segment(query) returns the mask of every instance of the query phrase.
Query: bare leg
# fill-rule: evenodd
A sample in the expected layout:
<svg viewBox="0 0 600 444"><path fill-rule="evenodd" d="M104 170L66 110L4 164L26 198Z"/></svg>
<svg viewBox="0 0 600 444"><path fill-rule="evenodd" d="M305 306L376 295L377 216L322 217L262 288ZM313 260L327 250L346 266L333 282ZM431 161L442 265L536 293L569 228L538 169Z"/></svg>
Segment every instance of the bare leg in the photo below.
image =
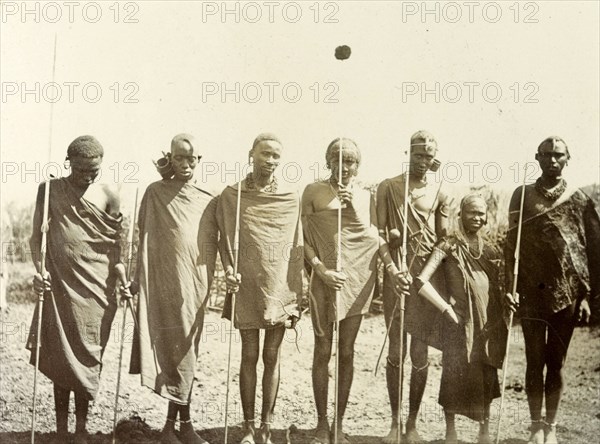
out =
<svg viewBox="0 0 600 444"><path fill-rule="evenodd" d="M54 395L55 405L56 423L57 439L66 442L68 434L68 414L70 391L61 387L54 383Z"/></svg>
<svg viewBox="0 0 600 444"><path fill-rule="evenodd" d="M526 374L526 389L531 419L531 435L529 441L532 444L544 444L544 434L542 417L543 387L543 374L545 363L546 322L540 319L526 318L522 318L521 322L525 343L525 348L527 365Z"/></svg>
<svg viewBox="0 0 600 444"><path fill-rule="evenodd" d="M568 349L575 325L575 321L572 312L573 307L570 307L552 316L549 325L547 343L545 352L546 366L545 394L546 414L546 421L548 424L546 432L546 444L554 444L557 442L556 431L556 419L558 409L564 388L564 382L563 367L565 363Z"/></svg>
<svg viewBox="0 0 600 444"><path fill-rule="evenodd" d="M83 444L87 443L87 432L86 430L87 418L89 407L89 402L85 395L81 393L75 392L76 419L76 423L75 444Z"/></svg>
<svg viewBox="0 0 600 444"><path fill-rule="evenodd" d="M427 381L429 364L428 359L428 345L424 342L411 336L411 345L410 347L412 366L409 395L409 414L407 420L406 430L407 434L407 440L410 444L422 442L416 428L416 422Z"/></svg>
<svg viewBox="0 0 600 444"><path fill-rule="evenodd" d="M185 444L204 444L207 442L201 438L195 431L190 417L190 403L185 405L178 405L179 414L180 420L180 441Z"/></svg>
<svg viewBox="0 0 600 444"><path fill-rule="evenodd" d="M490 404L484 405L484 420L480 424L479 435L478 440L478 444L492 444L492 442L489 433L489 426L490 408Z"/></svg>
<svg viewBox="0 0 600 444"><path fill-rule="evenodd" d="M253 443L255 431L254 425L255 401L257 378L257 373L256 368L259 356L259 329L251 329L249 330L240 330L242 341L242 355L240 367L240 391L244 420L244 433L241 443Z"/></svg>
<svg viewBox="0 0 600 444"><path fill-rule="evenodd" d="M445 444L457 444L458 440L455 425L455 414L446 410L445 411L446 431Z"/></svg>
<svg viewBox="0 0 600 444"><path fill-rule="evenodd" d="M167 418L160 437L161 443L166 444L176 444L181 443L175 434L175 421L177 420L178 408L178 404L173 402L169 402L168 407Z"/></svg>
<svg viewBox="0 0 600 444"><path fill-rule="evenodd" d="M398 404L399 394L399 375L401 363L399 353L400 333L398 317L394 319L390 329L388 354L386 366L386 380L392 416L390 431L387 436L382 439L385 444L393 444L398 442L398 429L402 427L398 422L398 414L399 408ZM406 355L406 347L404 347L402 361L403 363ZM403 331L405 345L407 342L407 335Z"/></svg>
<svg viewBox="0 0 600 444"><path fill-rule="evenodd" d="M261 416L261 434L262 442L266 443L270 443L271 425L279 387L280 377L280 348L286 329L282 326L266 330L264 343L263 354L264 371L262 382L263 398Z"/></svg>
<svg viewBox="0 0 600 444"><path fill-rule="evenodd" d="M339 363L340 369L339 380L338 409L335 420L337 420L338 434L340 443L345 442L342 423L348 401L353 378L353 373L354 345L362 320L362 314L341 320L340 325Z"/></svg>
<svg viewBox="0 0 600 444"><path fill-rule="evenodd" d="M331 356L332 346L333 324L324 325L324 336L317 336L315 328L315 344L313 356L312 379L315 402L318 418L317 427L315 431L315 439L322 443L329 443L329 426L327 414L328 392L328 384L329 380L328 365Z"/></svg>

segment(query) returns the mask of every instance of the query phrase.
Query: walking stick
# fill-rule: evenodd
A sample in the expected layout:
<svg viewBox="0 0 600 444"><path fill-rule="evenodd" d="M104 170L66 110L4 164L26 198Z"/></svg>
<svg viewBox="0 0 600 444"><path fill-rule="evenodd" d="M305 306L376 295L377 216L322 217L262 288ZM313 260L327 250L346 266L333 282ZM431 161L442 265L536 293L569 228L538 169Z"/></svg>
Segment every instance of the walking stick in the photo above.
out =
<svg viewBox="0 0 600 444"><path fill-rule="evenodd" d="M31 444L34 444L35 440L36 417L37 397L37 387L39 368L39 360L41 340L42 316L44 301L44 290L38 297L38 307L37 331L35 356L34 386L33 389L32 412L31 429ZM46 273L47 233L49 228L48 222L50 187L50 177L48 177L45 182L43 214L41 229L41 238L40 251L41 255L40 262L40 272L44 280ZM49 161L51 158L53 116L54 100L50 105L49 145ZM52 81L54 84L56 61L57 34L55 33L52 75Z"/></svg>
<svg viewBox="0 0 600 444"><path fill-rule="evenodd" d="M232 349L232 336L235 318L236 294L238 292L231 292L231 321L230 325L231 329L229 337L228 351L227 374L226 399L225 402L225 428L224 443L228 444L228 420L229 404L230 382L231 361ZM239 258L240 228L240 218L241 196L242 181L240 180L237 191L236 213L234 239L234 276L237 280Z"/></svg>
<svg viewBox="0 0 600 444"><path fill-rule="evenodd" d="M517 230L517 236L514 257L513 277L512 286L512 296L516 297L518 277L520 252L520 246L522 227L525 192L525 186L527 174L527 163L525 163L524 172L524 176L521 193L521 197ZM508 327L508 331L505 350L505 359L503 365L503 373L501 391L501 396L497 431L496 436L496 444L498 444L502 419L502 412L505 394L506 374L507 376L510 341L514 314L511 309L509 316Z"/></svg>
<svg viewBox="0 0 600 444"><path fill-rule="evenodd" d="M334 435L333 444L338 444L338 430L339 382L339 353L340 325L339 312L341 291L336 289L335 296L335 326L336 336L334 347L336 359L335 358L334 405ZM342 203L340 199L340 205L338 209L337 231L338 235L337 244L336 272L340 273L342 270L342 257L341 252L342 244L341 240L342 232ZM339 152L338 155L338 191L343 186L342 179L343 151L343 140L340 136Z"/></svg>
<svg viewBox="0 0 600 444"><path fill-rule="evenodd" d="M125 334L127 310L128 306L131 310L135 321L135 314L129 297L128 299L128 304L123 306L123 314L122 318L119 359L115 400L113 423L113 431L112 444L116 444L116 434L117 418L119 394L120 388L122 359L123 355ZM130 221L128 236L128 241L129 249L127 269L127 275L124 282L121 283L124 285L128 285L130 281L131 275L133 256L133 240L135 228L137 210L138 194L138 189L136 189L133 211L133 215ZM121 280L123 281L123 276L120 276Z"/></svg>

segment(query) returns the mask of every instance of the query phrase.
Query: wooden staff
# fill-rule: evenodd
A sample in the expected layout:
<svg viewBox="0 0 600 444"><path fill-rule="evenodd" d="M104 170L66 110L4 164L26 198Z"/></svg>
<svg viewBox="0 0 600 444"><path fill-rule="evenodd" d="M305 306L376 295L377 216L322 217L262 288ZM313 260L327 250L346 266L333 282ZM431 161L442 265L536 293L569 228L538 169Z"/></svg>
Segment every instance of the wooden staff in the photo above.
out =
<svg viewBox="0 0 600 444"><path fill-rule="evenodd" d="M39 360L41 340L42 317L44 301L44 290L38 295L38 305L37 309L38 316L36 342L34 379L32 409L31 436L31 443L34 444L35 440L36 418L37 396L37 385L39 369ZM47 233L49 228L48 221L49 208L50 186L50 176L46 178L45 187L43 213L41 228L41 237L40 252L41 256L40 265L40 274L44 280L47 273L46 267ZM54 100L50 105L50 122L49 129L48 158L51 159L53 116ZM53 58L52 81L54 84L56 63L57 34L55 34Z"/></svg>
<svg viewBox="0 0 600 444"><path fill-rule="evenodd" d="M128 306L132 311L133 318L136 323L135 313L131 304L131 299L127 297L127 305L122 305L123 312L121 330L120 347L116 389L113 422L113 432L112 443L116 444L116 434L117 418L119 394L120 390L121 374L122 361L124 346L127 310ZM137 214L138 190L136 187L134 205L130 222L128 235L129 255L128 253L127 276L119 276L123 286L129 288L132 270L133 252L133 241Z"/></svg>
<svg viewBox="0 0 600 444"><path fill-rule="evenodd" d="M334 434L333 444L338 444L338 427L339 387L339 352L340 330L340 324L339 313L341 290L336 290L335 295L335 332L336 330L334 349L335 357L334 404L334 422L333 427ZM341 250L342 246L341 238L342 234L342 208L343 204L340 198L338 210L338 221L337 231L338 235L337 244L336 272L341 273L342 269L342 254ZM338 163L338 192L343 187L342 178L343 152L343 140L340 136L339 142Z"/></svg>
<svg viewBox="0 0 600 444"><path fill-rule="evenodd" d="M226 397L225 404L225 422L224 443L228 444L228 420L229 404L230 382L231 359L232 351L232 340L235 317L236 295L237 292L231 292L231 321L230 326L231 328L229 337L228 352L227 375ZM237 192L236 213L234 239L234 267L233 274L237 280L239 259L240 227L241 190L243 181L239 180Z"/></svg>
<svg viewBox="0 0 600 444"><path fill-rule="evenodd" d="M374 375L377 376L378 369L391 329L393 323L394 315L398 307L398 300L396 300L390 316L391 320L385 334L383 343L382 344L374 370ZM433 209L438 199L441 189L443 181L443 177L440 181L435 197L433 205L429 209L427 216L423 225L427 226L431 215L433 214ZM414 251L418 251L423 241L423 230L421 230L418 235L419 237ZM415 262L416 255L414 255L408 267L408 273L409 275ZM398 206L392 194L392 197L391 207L397 208ZM388 202L388 206L390 206L390 202Z"/></svg>
<svg viewBox="0 0 600 444"><path fill-rule="evenodd" d="M402 409L403 387L403 362L404 340L404 325L405 303L405 295L401 291L399 298L399 306L400 310L399 319L400 336L399 343L399 375L398 398L397 422L398 424L398 443L401 443L402 429ZM408 232L408 208L409 186L409 180L410 162L405 175L405 183L403 209L403 224L402 239L401 262L401 272L408 273L407 260Z"/></svg>
<svg viewBox="0 0 600 444"><path fill-rule="evenodd" d="M517 299L517 289L520 253L520 245L522 229L523 213L527 172L527 163L525 163L523 184L522 184L518 223L517 230L517 236L514 257L513 277L512 286L512 296ZM498 426L496 436L496 444L499 443L500 430L502 418L502 414L505 392L506 377L508 369L508 363L511 332L514 314L512 310L511 310L509 315L508 328L503 367L503 373L501 391L501 397L499 413Z"/></svg>

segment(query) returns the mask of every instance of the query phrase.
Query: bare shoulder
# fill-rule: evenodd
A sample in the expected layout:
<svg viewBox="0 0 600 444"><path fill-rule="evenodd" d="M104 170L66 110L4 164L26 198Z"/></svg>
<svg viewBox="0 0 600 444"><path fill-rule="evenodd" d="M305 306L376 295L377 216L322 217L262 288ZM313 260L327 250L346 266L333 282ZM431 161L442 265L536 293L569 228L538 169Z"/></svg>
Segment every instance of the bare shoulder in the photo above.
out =
<svg viewBox="0 0 600 444"><path fill-rule="evenodd" d="M451 198L447 190L442 186L443 187L439 187L439 191L438 200L440 205L449 205L450 203Z"/></svg>
<svg viewBox="0 0 600 444"><path fill-rule="evenodd" d="M113 184L98 184L98 190L103 194L106 201L106 208L110 213L115 215L120 213L120 204L121 203L120 196L120 192L119 187Z"/></svg>
<svg viewBox="0 0 600 444"><path fill-rule="evenodd" d="M518 186L513 192L510 201L510 209L518 209L520 203L522 192L523 194L522 186ZM525 185L525 197L527 201L533 195L535 184Z"/></svg>
<svg viewBox="0 0 600 444"><path fill-rule="evenodd" d="M119 187L113 184L99 184L99 186L105 194L107 198L111 200L111 201L120 200L120 192Z"/></svg>
<svg viewBox="0 0 600 444"><path fill-rule="evenodd" d="M391 178L387 178L383 180L378 184L377 189L377 193L381 193L386 191L390 184L394 182L401 182L401 176L402 175Z"/></svg>
<svg viewBox="0 0 600 444"><path fill-rule="evenodd" d="M279 180L278 183L277 188L277 192L280 193L290 193L299 195L299 191L298 186L294 183L284 180Z"/></svg>
<svg viewBox="0 0 600 444"><path fill-rule="evenodd" d="M325 192L329 192L329 184L323 181L319 181L307 185L304 190L302 197L303 200L311 200Z"/></svg>
<svg viewBox="0 0 600 444"><path fill-rule="evenodd" d="M323 200L323 196L330 192L329 184L323 181L319 181L317 182L311 183L306 186L302 194L301 200L302 202L303 211L307 213L310 212L315 211L323 205L321 201Z"/></svg>

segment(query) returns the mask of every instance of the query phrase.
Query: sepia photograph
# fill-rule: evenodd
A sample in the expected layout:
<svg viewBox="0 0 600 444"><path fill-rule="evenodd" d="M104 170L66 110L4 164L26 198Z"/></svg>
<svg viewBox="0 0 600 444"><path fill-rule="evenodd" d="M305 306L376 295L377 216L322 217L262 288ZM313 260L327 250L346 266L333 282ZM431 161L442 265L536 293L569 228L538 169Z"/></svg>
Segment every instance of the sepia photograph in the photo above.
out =
<svg viewBox="0 0 600 444"><path fill-rule="evenodd" d="M0 185L2 256L0 263L0 442L20 444L422 444L585 444L597 442L600 431L600 3L594 0L404 1L208 1L194 0L0 1Z"/></svg>

